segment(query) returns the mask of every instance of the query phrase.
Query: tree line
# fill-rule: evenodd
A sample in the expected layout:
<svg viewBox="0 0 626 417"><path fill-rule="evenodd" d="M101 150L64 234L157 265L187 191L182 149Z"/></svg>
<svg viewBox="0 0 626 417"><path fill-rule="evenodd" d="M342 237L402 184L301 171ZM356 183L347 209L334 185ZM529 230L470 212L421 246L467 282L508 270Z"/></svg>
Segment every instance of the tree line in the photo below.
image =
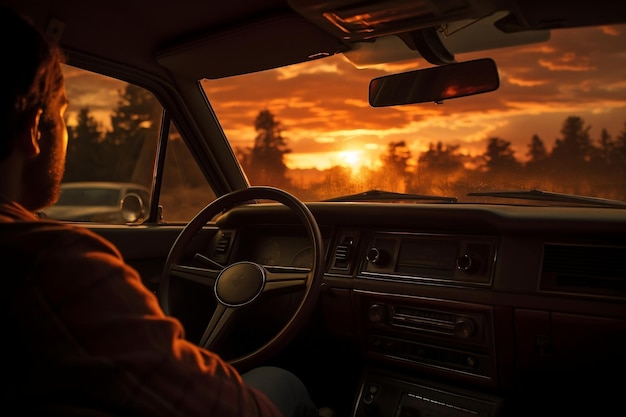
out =
<svg viewBox="0 0 626 417"><path fill-rule="evenodd" d="M350 168L335 166L320 172L318 180L304 184L294 180L293 171L286 166L286 156L291 152L281 122L268 109L260 111L253 122L256 134L251 147L233 149L252 185L276 185L306 200L316 200L371 189L434 195L460 196L469 192L500 189L537 189L626 200L626 126L614 137L604 128L596 140L591 137L590 128L580 116L568 116L563 123L559 135L549 149L543 137L534 134L527 145L524 162L517 157L510 141L499 137L488 138L484 153L477 155L461 154L458 145L449 145L442 142L430 143L427 151L413 155L405 141L390 142L380 158L381 168L363 167L356 176ZM79 110L75 126L69 126L68 157L64 181L131 181L150 186L162 109L155 97L146 90L128 83L119 93L119 100L110 117L110 128L106 128L92 114L88 106ZM170 159L189 154L176 149L185 146L172 128L166 158ZM177 179L200 186L207 184L198 168ZM195 166L194 162L184 163L177 161L176 166Z"/></svg>
<svg viewBox="0 0 626 417"><path fill-rule="evenodd" d="M550 150L540 135L534 134L527 145L524 163L518 159L510 141L499 137L490 137L482 154L473 156L460 153L458 145L447 145L442 142L430 143L428 150L413 156L405 141L389 142L385 153L380 156L382 168L363 167L355 177L349 168L336 166L322 173L319 182L300 187L290 179L285 157L290 151L280 123L270 111L262 110L254 121L257 134L253 147L237 150L237 155L252 183L258 185L277 185L312 200L328 198L329 186L338 195L372 189L433 195L459 196L472 192L499 189L539 189L557 192L597 196L607 198L626 200L626 121L622 130L615 138L602 128L599 139L594 141L590 134L590 128L580 116L568 116L563 123L559 134Z"/></svg>

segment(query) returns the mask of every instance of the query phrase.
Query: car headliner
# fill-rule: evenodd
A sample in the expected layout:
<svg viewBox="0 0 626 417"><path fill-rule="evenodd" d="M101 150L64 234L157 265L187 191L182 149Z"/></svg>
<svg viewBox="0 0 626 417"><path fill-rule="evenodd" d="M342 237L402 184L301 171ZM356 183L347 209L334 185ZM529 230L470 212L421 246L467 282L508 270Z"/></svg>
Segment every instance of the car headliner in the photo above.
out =
<svg viewBox="0 0 626 417"><path fill-rule="evenodd" d="M219 2L189 0L167 1L124 1L118 0L97 2L77 0L2 0L3 4L28 12L28 16L39 28L57 37L70 56L87 50L103 59L136 68L169 79L169 71L196 80L203 78L216 78L261 70L308 60L313 56L343 52L355 45L335 28L323 25L321 15L328 7L360 6L364 3L356 0L327 1L295 0L234 0ZM537 29L617 23L621 20L621 3L613 0L597 0L593 2L582 2L538 0L462 0L463 6L450 12L442 12L436 1L415 0L416 8L430 7L430 17L415 20L396 31L423 29L454 20L477 18L507 6L516 11L516 22L522 29Z"/></svg>

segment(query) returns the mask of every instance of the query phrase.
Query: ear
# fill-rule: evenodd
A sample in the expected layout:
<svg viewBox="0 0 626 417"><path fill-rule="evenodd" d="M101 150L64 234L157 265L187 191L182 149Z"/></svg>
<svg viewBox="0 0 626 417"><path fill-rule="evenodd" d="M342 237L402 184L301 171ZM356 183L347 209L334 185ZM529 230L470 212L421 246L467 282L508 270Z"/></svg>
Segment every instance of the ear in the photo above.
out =
<svg viewBox="0 0 626 417"><path fill-rule="evenodd" d="M41 137L41 132L39 128L40 118L43 112L42 109L38 109L27 116L27 128L26 130L27 134L23 143L24 149L28 157L34 157L40 154L40 148L39 141Z"/></svg>

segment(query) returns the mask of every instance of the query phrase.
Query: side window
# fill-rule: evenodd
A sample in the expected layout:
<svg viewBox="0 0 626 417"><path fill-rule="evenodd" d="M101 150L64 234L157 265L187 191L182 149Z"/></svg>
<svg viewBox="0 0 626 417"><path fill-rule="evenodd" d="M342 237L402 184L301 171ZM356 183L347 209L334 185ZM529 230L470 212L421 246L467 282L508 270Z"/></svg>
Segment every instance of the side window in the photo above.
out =
<svg viewBox="0 0 626 417"><path fill-rule="evenodd" d="M160 200L159 204L162 208L163 222L174 223L189 222L199 211L212 201L216 199L216 195L204 176L198 165L174 125L172 124L169 135Z"/></svg>
<svg viewBox="0 0 626 417"><path fill-rule="evenodd" d="M121 205L123 197L130 192L136 192L145 204L144 211L148 212L162 112L162 107L154 95L147 90L138 86L65 64L63 68L70 105L67 112L68 142L66 169L58 203L43 210L42 216L58 220L118 224L128 223L123 215ZM162 208L162 221L173 223L188 221L215 196L176 129L172 127L167 148L165 174L159 204Z"/></svg>

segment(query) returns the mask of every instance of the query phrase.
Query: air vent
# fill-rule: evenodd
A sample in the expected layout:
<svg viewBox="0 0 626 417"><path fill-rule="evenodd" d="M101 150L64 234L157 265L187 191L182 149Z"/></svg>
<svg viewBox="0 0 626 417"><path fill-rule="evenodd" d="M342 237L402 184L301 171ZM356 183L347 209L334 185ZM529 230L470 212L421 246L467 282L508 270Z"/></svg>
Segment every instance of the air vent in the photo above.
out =
<svg viewBox="0 0 626 417"><path fill-rule="evenodd" d="M346 271L350 271L351 262L354 249L356 242L356 238L352 236L348 235L344 235L336 246L334 256L332 268L336 270Z"/></svg>
<svg viewBox="0 0 626 417"><path fill-rule="evenodd" d="M545 291L566 292L581 294L622 297L626 297L626 268L623 263L626 258L626 247L612 246L593 246L577 245L545 244L540 288Z"/></svg>
<svg viewBox="0 0 626 417"><path fill-rule="evenodd" d="M231 244L233 233L229 232L222 232L218 238L215 246L214 257L217 262L222 262L226 261L227 255Z"/></svg>
<svg viewBox="0 0 626 417"><path fill-rule="evenodd" d="M351 243L343 243L338 245L336 250L335 257L335 261L339 263L343 263L348 261L351 247Z"/></svg>
<svg viewBox="0 0 626 417"><path fill-rule="evenodd" d="M231 235L232 234L228 234L224 233L225 234L222 234L216 245L216 253L219 254L223 254L227 252L230 243Z"/></svg>

